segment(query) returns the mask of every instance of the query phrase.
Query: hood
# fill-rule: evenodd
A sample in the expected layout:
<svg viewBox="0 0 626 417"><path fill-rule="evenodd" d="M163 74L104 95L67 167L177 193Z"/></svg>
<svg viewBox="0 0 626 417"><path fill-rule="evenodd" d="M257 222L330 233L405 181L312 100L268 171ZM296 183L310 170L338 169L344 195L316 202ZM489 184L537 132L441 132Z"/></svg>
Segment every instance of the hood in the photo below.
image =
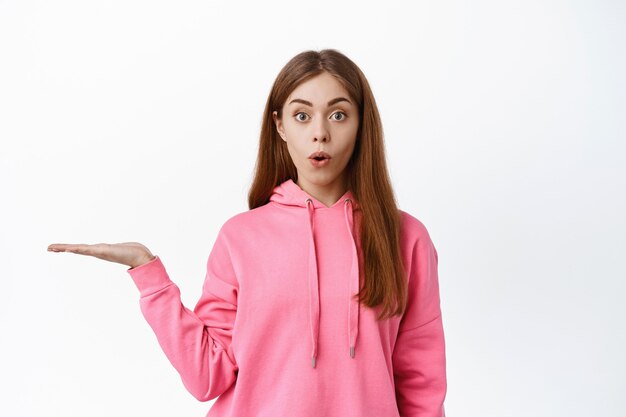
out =
<svg viewBox="0 0 626 417"><path fill-rule="evenodd" d="M359 206L350 190L346 191L342 197L332 206L328 207L310 195L290 178L273 189L270 201L289 206L300 207L307 212L307 216L309 251L307 274L309 287L309 315L310 319L312 367L315 368L318 349L318 345L320 314L319 283L317 265L317 257L314 238L313 218L317 209L323 209L334 210L343 209L345 217L345 224L352 241L352 254L350 278L350 294L346 294L346 301L348 305L348 318L347 322L348 336L348 350L350 357L355 358L355 349L359 326L359 320L361 304L353 296L359 292L359 265L356 242L354 235L354 211L359 210Z"/></svg>

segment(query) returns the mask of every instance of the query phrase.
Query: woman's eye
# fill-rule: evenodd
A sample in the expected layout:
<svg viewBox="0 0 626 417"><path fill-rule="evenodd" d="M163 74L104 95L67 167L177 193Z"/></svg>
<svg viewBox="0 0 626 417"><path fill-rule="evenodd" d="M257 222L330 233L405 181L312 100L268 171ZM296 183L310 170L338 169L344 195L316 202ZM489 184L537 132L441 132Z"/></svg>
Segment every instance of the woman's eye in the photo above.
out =
<svg viewBox="0 0 626 417"><path fill-rule="evenodd" d="M296 119L300 121L304 120L298 117L301 114L305 115L307 114L303 112L299 112L295 114Z"/></svg>
<svg viewBox="0 0 626 417"><path fill-rule="evenodd" d="M333 116L339 114L340 114L343 116L339 119L334 119L337 120L342 120L346 118L347 117L345 113L340 111L335 113L334 112Z"/></svg>

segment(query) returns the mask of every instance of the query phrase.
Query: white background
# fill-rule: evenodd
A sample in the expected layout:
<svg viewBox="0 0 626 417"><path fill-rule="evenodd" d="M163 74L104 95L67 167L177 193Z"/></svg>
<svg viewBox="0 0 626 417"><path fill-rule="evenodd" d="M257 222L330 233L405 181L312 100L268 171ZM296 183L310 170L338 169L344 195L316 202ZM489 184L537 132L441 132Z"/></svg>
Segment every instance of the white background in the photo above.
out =
<svg viewBox="0 0 626 417"><path fill-rule="evenodd" d="M520 1L340 2L112 1L4 1L0 2L0 252L2 268L0 294L0 416L204 416L212 403L199 403L185 389L140 311L137 291L124 266L76 254L46 252L48 244L140 241L161 257L172 279L181 289L184 304L192 309L200 294L207 257L219 228L228 217L247 209L247 193L256 156L261 116L273 79L289 58L306 49L336 48L353 59L369 79L383 119L390 171L400 206L425 223L438 250L448 369L447 417L579 416L626 415L626 305L624 298L626 287L626 128L626 3L615 1Z"/></svg>

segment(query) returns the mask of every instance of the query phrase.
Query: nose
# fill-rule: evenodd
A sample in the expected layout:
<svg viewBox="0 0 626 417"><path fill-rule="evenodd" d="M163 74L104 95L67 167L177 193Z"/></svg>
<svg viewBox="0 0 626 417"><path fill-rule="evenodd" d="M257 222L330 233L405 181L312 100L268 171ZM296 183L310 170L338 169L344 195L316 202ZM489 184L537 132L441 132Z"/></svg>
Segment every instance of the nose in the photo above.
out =
<svg viewBox="0 0 626 417"><path fill-rule="evenodd" d="M322 117L317 121L313 123L313 140L318 141L327 142L329 139L329 133L328 128L326 124L326 120Z"/></svg>

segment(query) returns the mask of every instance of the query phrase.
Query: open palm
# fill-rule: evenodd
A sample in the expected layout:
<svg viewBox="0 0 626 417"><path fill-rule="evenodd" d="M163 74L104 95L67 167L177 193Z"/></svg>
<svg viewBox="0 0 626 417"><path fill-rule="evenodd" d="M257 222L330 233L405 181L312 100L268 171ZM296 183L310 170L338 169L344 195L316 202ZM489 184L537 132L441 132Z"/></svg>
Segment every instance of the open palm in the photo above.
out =
<svg viewBox="0 0 626 417"><path fill-rule="evenodd" d="M155 257L146 246L137 242L125 242L112 244L105 243L89 244L68 244L56 243L48 246L48 251L57 252L70 252L94 257L108 261L126 265L132 268L141 265L154 259Z"/></svg>

